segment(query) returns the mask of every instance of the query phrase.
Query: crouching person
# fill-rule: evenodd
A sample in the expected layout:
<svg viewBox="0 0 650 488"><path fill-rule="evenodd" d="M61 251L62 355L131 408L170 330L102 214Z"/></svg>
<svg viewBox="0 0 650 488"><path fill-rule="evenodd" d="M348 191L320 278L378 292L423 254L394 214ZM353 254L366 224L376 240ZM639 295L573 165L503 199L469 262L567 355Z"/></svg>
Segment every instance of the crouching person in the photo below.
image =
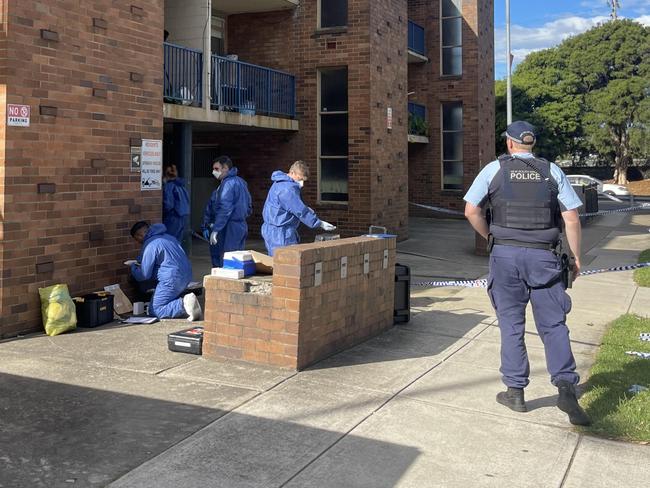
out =
<svg viewBox="0 0 650 488"><path fill-rule="evenodd" d="M192 321L200 319L202 314L201 307L195 294L190 293L181 298L182 292L186 289L192 278L191 264L177 239L166 233L166 227L162 224L155 224L151 226L146 222L140 220L131 229L131 236L142 245L141 263L131 264L131 272L134 278L139 282L156 279L157 283L150 305L149 314L161 318L176 318L188 316L188 320Z"/></svg>

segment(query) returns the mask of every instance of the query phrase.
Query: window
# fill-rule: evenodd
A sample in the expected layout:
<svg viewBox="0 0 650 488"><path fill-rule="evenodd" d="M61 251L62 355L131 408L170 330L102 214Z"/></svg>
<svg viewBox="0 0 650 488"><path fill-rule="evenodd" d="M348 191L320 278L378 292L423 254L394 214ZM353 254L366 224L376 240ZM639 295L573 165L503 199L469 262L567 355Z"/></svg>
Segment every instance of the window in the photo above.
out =
<svg viewBox="0 0 650 488"><path fill-rule="evenodd" d="M319 84L319 125L318 132L319 180L318 184L320 201L329 202L348 202L348 68L329 68L319 70L318 80Z"/></svg>
<svg viewBox="0 0 650 488"><path fill-rule="evenodd" d="M462 102L451 102L442 104L442 186L443 190L463 190L463 135L462 112Z"/></svg>
<svg viewBox="0 0 650 488"><path fill-rule="evenodd" d="M213 15L211 19L211 54L216 55L223 56L225 52L225 43L226 23L225 19L218 17Z"/></svg>
<svg viewBox="0 0 650 488"><path fill-rule="evenodd" d="M442 0L441 3L441 72L443 76L457 76L462 75L462 26L463 22L462 11L462 0Z"/></svg>
<svg viewBox="0 0 650 488"><path fill-rule="evenodd" d="M319 0L319 9L320 27L322 28L347 26L347 10L348 4L347 0Z"/></svg>

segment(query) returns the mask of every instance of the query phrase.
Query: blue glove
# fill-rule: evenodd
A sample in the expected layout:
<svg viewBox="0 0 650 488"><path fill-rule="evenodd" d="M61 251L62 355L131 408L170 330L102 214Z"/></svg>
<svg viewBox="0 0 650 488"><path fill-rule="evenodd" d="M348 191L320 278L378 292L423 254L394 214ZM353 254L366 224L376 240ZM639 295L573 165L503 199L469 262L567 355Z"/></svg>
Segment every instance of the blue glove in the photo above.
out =
<svg viewBox="0 0 650 488"><path fill-rule="evenodd" d="M206 228L206 229L203 230L203 236L207 242L210 238L210 230Z"/></svg>

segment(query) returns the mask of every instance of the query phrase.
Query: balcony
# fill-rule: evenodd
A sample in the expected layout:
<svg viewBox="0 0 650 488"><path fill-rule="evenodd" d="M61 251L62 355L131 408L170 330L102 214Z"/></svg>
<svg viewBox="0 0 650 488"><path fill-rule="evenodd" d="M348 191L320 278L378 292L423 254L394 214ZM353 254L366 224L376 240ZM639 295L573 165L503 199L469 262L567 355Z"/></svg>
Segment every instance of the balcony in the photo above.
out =
<svg viewBox="0 0 650 488"><path fill-rule="evenodd" d="M299 0L218 0L217 2L213 2L213 6L219 10L220 12L228 15L246 13L267 12L291 9L296 8L299 4Z"/></svg>
<svg viewBox="0 0 650 488"><path fill-rule="evenodd" d="M295 76L275 70L219 56L212 55L212 69L211 98L212 108L220 110L233 111L249 115L262 114L272 117L295 118Z"/></svg>
<svg viewBox="0 0 650 488"><path fill-rule="evenodd" d="M169 120L200 122L284 130L298 130L298 123L295 119L295 77L287 73L220 56L213 55L211 61L210 90L209 98L203 82L204 57L201 51L169 43L164 43L164 117Z"/></svg>
<svg viewBox="0 0 650 488"><path fill-rule="evenodd" d="M425 45L424 28L416 23L409 20L408 23L408 63L424 63L429 60L426 56Z"/></svg>
<svg viewBox="0 0 650 488"><path fill-rule="evenodd" d="M429 141L428 135L429 129L426 117L426 106L412 102L408 102L409 121L408 130L408 143L428 143Z"/></svg>

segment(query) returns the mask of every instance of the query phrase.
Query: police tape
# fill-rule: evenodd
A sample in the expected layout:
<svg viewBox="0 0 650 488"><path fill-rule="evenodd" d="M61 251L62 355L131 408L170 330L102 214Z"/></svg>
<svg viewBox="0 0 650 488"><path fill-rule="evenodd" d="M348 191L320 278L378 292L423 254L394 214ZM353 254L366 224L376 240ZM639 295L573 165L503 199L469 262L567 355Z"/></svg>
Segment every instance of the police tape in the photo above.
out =
<svg viewBox="0 0 650 488"><path fill-rule="evenodd" d="M417 287L456 287L479 288L487 288L487 279L480 279L478 280L464 280L442 281L434 281L414 283L410 286ZM627 271L650 267L650 262L645 262L636 264L590 270L580 272L578 276L587 276L605 273Z"/></svg>
<svg viewBox="0 0 650 488"><path fill-rule="evenodd" d="M650 203L641 203L641 204L624 208L609 210L605 210L596 212L582 213L578 214L582 217L587 217L607 215L611 214L641 210L650 210ZM464 215L464 212L457 210L449 209L441 207L418 204L413 202L409 202L411 205L422 208L441 213L456 215Z"/></svg>

